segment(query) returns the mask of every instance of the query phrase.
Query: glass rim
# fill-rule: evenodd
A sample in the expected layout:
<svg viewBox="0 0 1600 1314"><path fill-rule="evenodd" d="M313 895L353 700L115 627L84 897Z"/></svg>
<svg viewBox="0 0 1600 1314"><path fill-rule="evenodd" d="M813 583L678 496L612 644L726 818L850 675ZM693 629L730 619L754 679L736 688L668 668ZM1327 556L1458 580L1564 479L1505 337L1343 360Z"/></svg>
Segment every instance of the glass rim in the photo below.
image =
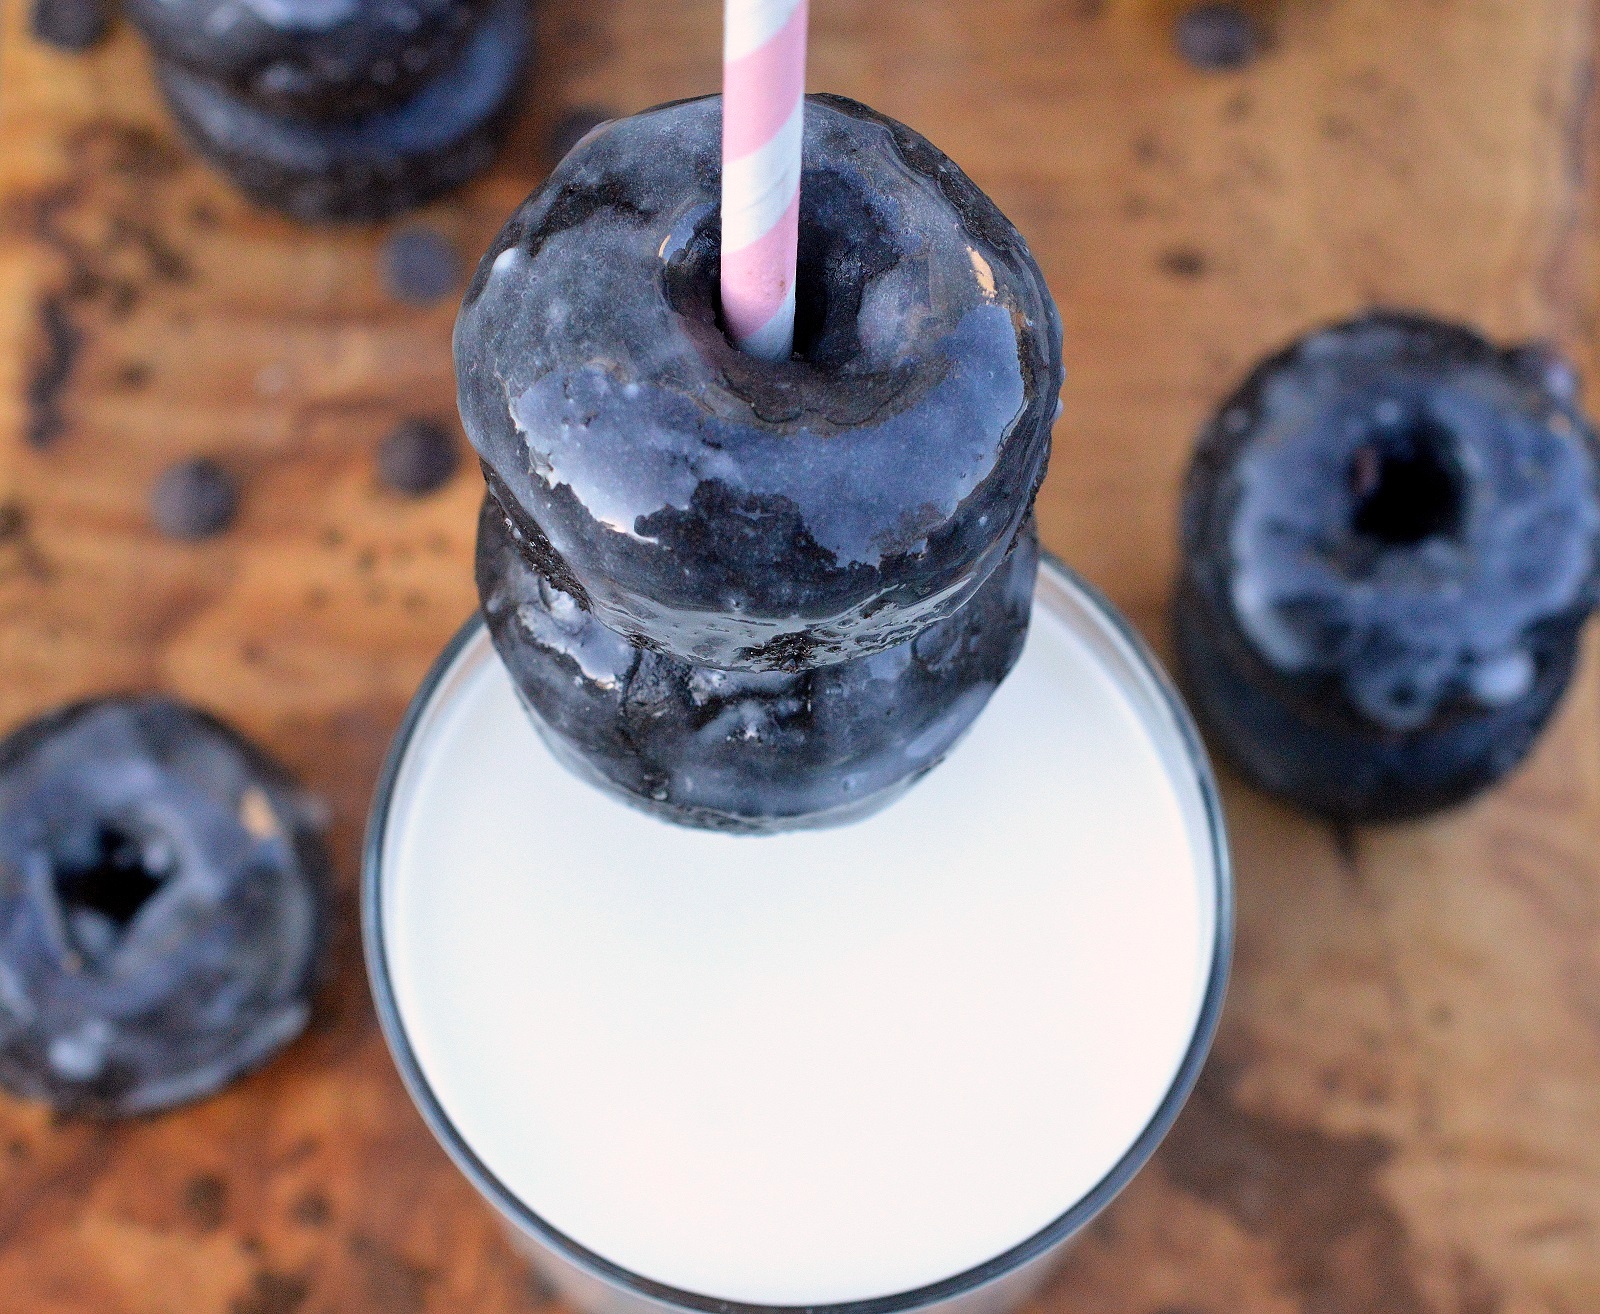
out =
<svg viewBox="0 0 1600 1314"><path fill-rule="evenodd" d="M667 1306L708 1314L893 1314L937 1306L1005 1278L1077 1233L1114 1199L1151 1158L1191 1094L1214 1039L1224 1003L1234 947L1234 882L1220 792L1199 731L1175 686L1147 643L1103 593L1046 550L1041 552L1036 598L1047 581L1071 596L1099 619L1132 667L1148 681L1158 707L1166 713L1194 775L1205 822L1213 875L1214 918L1211 962L1190 1042L1161 1102L1129 1147L1091 1189L1043 1228L994 1257L939 1281L884 1296L815 1304L773 1304L714 1297L653 1280L605 1258L548 1223L505 1185L471 1147L436 1097L411 1046L390 977L382 917L383 857L394 796L410 746L448 675L486 628L481 613L474 613L453 636L422 681L395 733L376 787L364 839L360 888L363 951L371 990L382 1033L402 1081L428 1127L460 1171L503 1216L587 1274L632 1295Z"/></svg>

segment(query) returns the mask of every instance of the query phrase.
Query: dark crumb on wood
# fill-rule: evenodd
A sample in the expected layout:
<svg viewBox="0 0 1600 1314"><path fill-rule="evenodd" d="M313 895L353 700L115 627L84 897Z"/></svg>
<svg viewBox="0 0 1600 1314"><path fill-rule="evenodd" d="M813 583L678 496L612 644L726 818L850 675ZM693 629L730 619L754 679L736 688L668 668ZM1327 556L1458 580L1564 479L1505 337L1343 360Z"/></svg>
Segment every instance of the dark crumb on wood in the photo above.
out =
<svg viewBox="0 0 1600 1314"><path fill-rule="evenodd" d="M26 406L24 437L35 447L47 447L69 430L64 404L95 325L126 319L140 303L147 283L177 285L193 277L187 257L164 237L155 219L165 210L161 185L185 168L184 157L156 133L112 119L97 118L68 133L61 143L71 167L70 177L24 200L22 208L30 233L62 263L60 283L41 297L36 310L38 347L24 390Z"/></svg>
<svg viewBox="0 0 1600 1314"><path fill-rule="evenodd" d="M1164 272L1175 278L1192 281L1201 278L1207 272L1208 264L1204 253L1193 247L1178 247L1164 252L1160 258L1160 266Z"/></svg>
<svg viewBox="0 0 1600 1314"><path fill-rule="evenodd" d="M1193 5L1178 18L1173 37L1179 54L1193 66L1210 71L1224 71L1237 69L1253 61L1265 47L1265 34L1256 18L1238 3L1210 2Z"/></svg>
<svg viewBox="0 0 1600 1314"><path fill-rule="evenodd" d="M432 1271L411 1261L382 1243L370 1237L357 1235L349 1243L350 1253L365 1267L368 1289L376 1307L390 1314L421 1314L427 1303L427 1289L436 1276Z"/></svg>
<svg viewBox="0 0 1600 1314"><path fill-rule="evenodd" d="M5 564L0 570L7 573L13 565L35 583L46 584L53 578L53 570L33 539L31 519L26 508L18 502L0 503L0 548L9 549Z"/></svg>
<svg viewBox="0 0 1600 1314"><path fill-rule="evenodd" d="M320 1228L326 1225L331 1215L331 1207L327 1196L321 1190L312 1189L307 1191L296 1200L291 1208L290 1215L294 1222L302 1226L313 1228Z"/></svg>
<svg viewBox="0 0 1600 1314"><path fill-rule="evenodd" d="M460 465L460 455L453 433L434 420L413 417L402 421L381 443L378 453L378 470L383 483L396 492L413 497L424 496L440 489L454 476Z"/></svg>
<svg viewBox="0 0 1600 1314"><path fill-rule="evenodd" d="M234 478L216 462L206 458L194 458L169 467L159 478L151 493L150 508L152 519L161 533L172 539L195 541L215 536L228 528L237 514L238 490Z"/></svg>
<svg viewBox="0 0 1600 1314"><path fill-rule="evenodd" d="M27 385L26 396L28 410L27 439L37 449L48 447L65 432L66 423L62 407L63 397L85 343L85 335L68 312L68 294L58 292L45 295L38 308L38 325L43 348Z"/></svg>
<svg viewBox="0 0 1600 1314"><path fill-rule="evenodd" d="M101 42L109 33L113 18L113 8L108 0L33 0L30 15L30 29L37 40L61 50L78 53L88 50Z"/></svg>
<svg viewBox="0 0 1600 1314"><path fill-rule="evenodd" d="M73 132L68 139L69 148L81 173L89 180L105 171L130 181L148 182L173 176L187 168L189 158L169 138L150 128L107 117L92 120ZM145 215L148 211L134 210L134 214Z"/></svg>
<svg viewBox="0 0 1600 1314"><path fill-rule="evenodd" d="M136 250L143 258L143 262L151 277L163 283L181 285L193 281L193 269L187 257L156 228L141 220L122 215L113 217L108 227L107 250Z"/></svg>
<svg viewBox="0 0 1600 1314"><path fill-rule="evenodd" d="M421 305L439 300L456 288L462 277L462 263L454 246L441 234L431 228L414 225L397 229L385 240L381 255L384 278L391 295L404 302Z"/></svg>
<svg viewBox="0 0 1600 1314"><path fill-rule="evenodd" d="M117 391L128 392L137 392L149 385L153 372L149 364L141 361L129 361L118 367L112 377L112 385Z"/></svg>
<svg viewBox="0 0 1600 1314"><path fill-rule="evenodd" d="M263 1270L255 1274L250 1292L231 1301L229 1308L230 1314L295 1314L303 1305L309 1293L308 1283L300 1277Z"/></svg>
<svg viewBox="0 0 1600 1314"><path fill-rule="evenodd" d="M210 1231L220 1226L226 1217L227 1199L226 1183L215 1174L203 1174L191 1178L184 1188L183 1205L185 1211L196 1225L203 1230Z"/></svg>

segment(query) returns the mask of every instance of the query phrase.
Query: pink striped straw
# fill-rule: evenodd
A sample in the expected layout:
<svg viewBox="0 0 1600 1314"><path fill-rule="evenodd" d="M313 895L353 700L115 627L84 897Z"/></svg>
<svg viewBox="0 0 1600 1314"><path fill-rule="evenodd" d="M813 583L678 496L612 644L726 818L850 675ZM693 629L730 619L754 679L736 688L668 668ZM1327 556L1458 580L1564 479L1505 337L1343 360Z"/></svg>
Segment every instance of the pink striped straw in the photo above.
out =
<svg viewBox="0 0 1600 1314"><path fill-rule="evenodd" d="M793 341L808 9L808 0L725 0L721 284L723 317L737 345L747 353L773 361L790 357Z"/></svg>

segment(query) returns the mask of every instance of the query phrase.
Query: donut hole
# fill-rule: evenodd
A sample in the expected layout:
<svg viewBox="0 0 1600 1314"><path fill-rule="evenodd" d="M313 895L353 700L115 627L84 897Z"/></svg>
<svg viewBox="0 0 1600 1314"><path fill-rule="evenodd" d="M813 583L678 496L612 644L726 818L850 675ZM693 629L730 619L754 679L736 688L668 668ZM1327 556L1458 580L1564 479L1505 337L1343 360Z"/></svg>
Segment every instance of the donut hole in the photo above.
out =
<svg viewBox="0 0 1600 1314"><path fill-rule="evenodd" d="M175 860L170 846L158 837L141 834L117 822L104 822L54 857L53 872L55 886L68 934L82 953L92 960L104 957L171 874Z"/></svg>
<svg viewBox="0 0 1600 1314"><path fill-rule="evenodd" d="M1454 443L1450 432L1430 416L1418 414L1371 434L1354 452L1347 472L1353 500L1352 527L1357 534L1387 547L1411 547L1430 539L1453 536L1460 528L1465 500L1464 479L1453 455Z"/></svg>
<svg viewBox="0 0 1600 1314"><path fill-rule="evenodd" d="M817 170L804 179L797 259L794 356L822 370L839 371L863 355L863 297L871 281L899 264L902 254L868 198L844 175Z"/></svg>
<svg viewBox="0 0 1600 1314"><path fill-rule="evenodd" d="M714 328L718 342L739 358L731 362L718 350L719 363L737 369L743 361L767 370L797 361L827 375L871 371L880 353L865 348L861 319L865 292L872 280L900 264L903 255L858 178L826 170L810 170L803 177L797 257L794 346L790 362L762 362L737 350L722 313L720 290L721 250L720 210L712 206L695 217L691 231L666 260L662 287L670 308L701 329ZM884 325L866 325L881 337Z"/></svg>

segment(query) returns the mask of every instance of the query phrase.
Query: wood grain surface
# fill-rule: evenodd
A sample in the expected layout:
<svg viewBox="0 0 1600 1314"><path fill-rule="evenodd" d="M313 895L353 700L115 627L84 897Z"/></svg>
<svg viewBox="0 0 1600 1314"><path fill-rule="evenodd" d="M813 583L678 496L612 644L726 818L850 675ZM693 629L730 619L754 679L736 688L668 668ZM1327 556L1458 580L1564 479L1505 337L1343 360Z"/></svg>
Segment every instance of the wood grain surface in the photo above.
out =
<svg viewBox="0 0 1600 1314"><path fill-rule="evenodd" d="M0 40L0 723L99 689L168 689L224 714L286 759L330 804L341 878L338 971L310 1034L270 1067L202 1106L124 1126L69 1122L0 1096L0 1311L211 1314L508 1313L552 1306L411 1109L382 1046L359 961L354 890L358 841L381 753L424 669L470 609L475 473L418 502L383 492L374 475L376 442L403 415L453 416L449 339L454 299L419 310L388 297L378 271L382 229L310 231L253 211L180 147L157 104L143 50L126 30L86 58L51 53L27 36L24 0L5 0ZM1549 337L1594 364L1594 7L1585 0L1300 0L1259 7L1273 44L1245 71L1205 75L1173 55L1169 0L814 0L811 86L865 99L925 132L972 173L1030 238L1066 318L1069 379L1041 516L1045 539L1162 642L1179 477L1201 419L1254 357L1314 323L1378 302L1475 320L1500 338ZM1600 1306L1600 670L1592 657L1558 720L1524 771L1486 800L1429 824L1337 835L1228 781L1240 900L1238 967L1214 1061L1166 1147L1077 1247L1030 1314L1593 1314ZM540 57L523 122L494 174L421 216L472 258L545 169L550 125L578 105L626 111L716 87L720 10L714 0L539 0ZM232 533L197 547L163 541L146 518L149 485L167 463L212 453L243 479L243 513Z"/></svg>

